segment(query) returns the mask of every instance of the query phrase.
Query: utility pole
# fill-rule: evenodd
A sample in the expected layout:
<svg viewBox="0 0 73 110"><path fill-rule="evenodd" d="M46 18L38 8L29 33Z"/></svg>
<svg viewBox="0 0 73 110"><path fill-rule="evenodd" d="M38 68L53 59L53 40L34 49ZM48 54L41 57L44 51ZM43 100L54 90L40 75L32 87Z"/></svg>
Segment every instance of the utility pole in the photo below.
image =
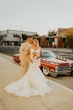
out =
<svg viewBox="0 0 73 110"><path fill-rule="evenodd" d="M22 36L22 27L18 25L15 26L18 27L19 27L21 32L20 41L21 39L21 45L22 43L22 39L23 41Z"/></svg>

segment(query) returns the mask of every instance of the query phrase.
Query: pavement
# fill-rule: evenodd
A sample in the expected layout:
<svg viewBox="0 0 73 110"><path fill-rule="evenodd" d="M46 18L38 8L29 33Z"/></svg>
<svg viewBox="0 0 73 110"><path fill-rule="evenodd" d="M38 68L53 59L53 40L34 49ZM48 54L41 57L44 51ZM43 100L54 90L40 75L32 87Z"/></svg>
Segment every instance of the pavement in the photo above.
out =
<svg viewBox="0 0 73 110"><path fill-rule="evenodd" d="M48 81L48 86L49 86L54 90L51 93L47 94L46 95L42 97L43 96L34 96L29 98L23 97L19 97L12 94L7 93L4 89L4 87L13 82L21 78L22 76L21 72L21 68L20 66L15 64L12 62L7 60L0 56L0 110L73 110L73 91L53 81L49 80Z"/></svg>

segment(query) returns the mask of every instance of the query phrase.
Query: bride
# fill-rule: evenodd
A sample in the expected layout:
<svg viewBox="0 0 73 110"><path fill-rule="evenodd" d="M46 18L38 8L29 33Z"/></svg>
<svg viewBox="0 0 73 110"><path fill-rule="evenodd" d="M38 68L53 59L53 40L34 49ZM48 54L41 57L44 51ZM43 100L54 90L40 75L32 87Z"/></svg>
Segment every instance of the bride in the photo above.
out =
<svg viewBox="0 0 73 110"><path fill-rule="evenodd" d="M15 95L23 97L27 97L34 96L38 95L43 96L53 90L48 86L47 82L49 81L44 77L44 76L42 72L39 67L40 62L41 50L40 45L39 47L38 41L39 40L35 39L34 38L32 46L30 50L30 59L31 63L30 61L30 66L27 72L21 79L17 81L12 83L5 87L5 90L9 93L15 94Z"/></svg>

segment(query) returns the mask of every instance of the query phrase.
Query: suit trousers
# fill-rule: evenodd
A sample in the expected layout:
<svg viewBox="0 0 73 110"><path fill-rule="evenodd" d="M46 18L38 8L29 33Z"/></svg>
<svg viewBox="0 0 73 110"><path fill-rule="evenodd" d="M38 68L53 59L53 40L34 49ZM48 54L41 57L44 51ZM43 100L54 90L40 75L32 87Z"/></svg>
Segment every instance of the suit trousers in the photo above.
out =
<svg viewBox="0 0 73 110"><path fill-rule="evenodd" d="M25 75L28 70L30 65L30 61L26 58L22 59L21 58L21 62L22 74Z"/></svg>

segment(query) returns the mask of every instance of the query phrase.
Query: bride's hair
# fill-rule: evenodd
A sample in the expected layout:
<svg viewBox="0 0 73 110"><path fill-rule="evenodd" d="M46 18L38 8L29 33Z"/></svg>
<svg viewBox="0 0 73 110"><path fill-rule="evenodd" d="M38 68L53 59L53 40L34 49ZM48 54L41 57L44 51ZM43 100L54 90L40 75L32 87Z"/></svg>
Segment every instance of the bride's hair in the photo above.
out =
<svg viewBox="0 0 73 110"><path fill-rule="evenodd" d="M36 39L32 40L35 41L36 41L38 46L39 46L39 41Z"/></svg>

